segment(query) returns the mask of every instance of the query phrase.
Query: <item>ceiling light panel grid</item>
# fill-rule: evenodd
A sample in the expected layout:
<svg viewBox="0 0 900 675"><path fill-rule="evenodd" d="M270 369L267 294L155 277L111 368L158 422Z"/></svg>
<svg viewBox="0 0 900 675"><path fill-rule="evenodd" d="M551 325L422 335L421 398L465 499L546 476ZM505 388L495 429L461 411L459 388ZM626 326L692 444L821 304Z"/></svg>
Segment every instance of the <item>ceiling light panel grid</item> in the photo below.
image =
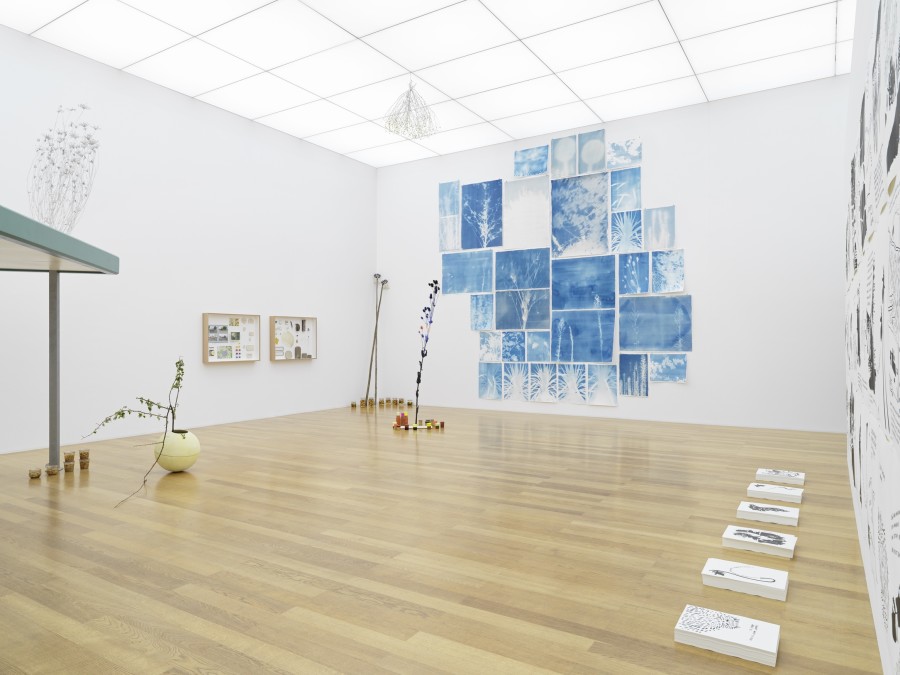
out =
<svg viewBox="0 0 900 675"><path fill-rule="evenodd" d="M0 23L224 109L379 167L545 133L550 133L849 72L857 0L568 0L559 4L538 0L393 0L388 3L351 0L0 0ZM385 114L411 83L433 109L441 132L417 142L401 140L383 128Z"/></svg>

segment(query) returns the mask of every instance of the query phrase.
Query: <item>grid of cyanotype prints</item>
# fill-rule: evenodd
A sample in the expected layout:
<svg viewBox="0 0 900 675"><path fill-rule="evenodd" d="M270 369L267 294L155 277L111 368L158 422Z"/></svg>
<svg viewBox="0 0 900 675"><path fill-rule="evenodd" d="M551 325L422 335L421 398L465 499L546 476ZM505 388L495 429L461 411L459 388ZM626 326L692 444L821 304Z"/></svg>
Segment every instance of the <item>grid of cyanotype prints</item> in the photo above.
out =
<svg viewBox="0 0 900 675"><path fill-rule="evenodd" d="M514 179L465 184L456 181L439 184L439 238L442 255L443 293L471 294L470 328L479 333L479 396L484 399L617 405L619 396L647 397L652 383L686 383L687 353L692 350L692 299L685 292L684 252L676 247L675 206L647 208L642 197L642 141L607 142L604 129L551 140L551 144L514 152Z"/></svg>

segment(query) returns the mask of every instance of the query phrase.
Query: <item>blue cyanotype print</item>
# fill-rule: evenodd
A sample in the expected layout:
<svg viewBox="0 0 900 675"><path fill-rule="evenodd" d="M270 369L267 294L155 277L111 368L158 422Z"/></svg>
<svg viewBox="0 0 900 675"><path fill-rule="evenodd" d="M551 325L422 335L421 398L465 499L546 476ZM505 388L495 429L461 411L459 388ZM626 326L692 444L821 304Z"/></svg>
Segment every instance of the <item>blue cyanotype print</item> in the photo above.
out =
<svg viewBox="0 0 900 675"><path fill-rule="evenodd" d="M511 249L548 246L550 236L550 183L545 176L505 182L503 198L504 246Z"/></svg>
<svg viewBox="0 0 900 675"><path fill-rule="evenodd" d="M526 360L530 362L550 361L550 331L530 331L526 333Z"/></svg>
<svg viewBox="0 0 900 675"><path fill-rule="evenodd" d="M498 331L481 331L479 334L479 361L488 362L497 362L501 361L502 343L502 334Z"/></svg>
<svg viewBox="0 0 900 675"><path fill-rule="evenodd" d="M525 336L524 331L504 331L502 334L502 360L506 362L524 362L526 359Z"/></svg>
<svg viewBox="0 0 900 675"><path fill-rule="evenodd" d="M613 212L611 218L611 231L610 238L612 251L623 253L641 251L643 247L642 219L640 210Z"/></svg>
<svg viewBox="0 0 900 675"><path fill-rule="evenodd" d="M616 263L614 255L564 259L555 259L552 263L552 310L615 308L616 298Z"/></svg>
<svg viewBox="0 0 900 675"><path fill-rule="evenodd" d="M506 290L550 287L550 248L536 248L534 249L498 251L495 256L495 290Z"/></svg>
<svg viewBox="0 0 900 675"><path fill-rule="evenodd" d="M552 252L554 257L565 257L608 253L608 176L604 173L551 180L551 216Z"/></svg>
<svg viewBox="0 0 900 675"><path fill-rule="evenodd" d="M503 242L502 237L502 179L486 182L463 185L461 207L461 241L462 249L474 249L501 246Z"/></svg>
<svg viewBox="0 0 900 675"><path fill-rule="evenodd" d="M583 174L601 171L606 167L606 153L605 130L600 130L578 134L578 173Z"/></svg>
<svg viewBox="0 0 900 675"><path fill-rule="evenodd" d="M619 255L618 267L619 281L619 295L634 294L643 294L649 292L649 274L650 266L649 261L650 253L645 252L641 253L631 253Z"/></svg>
<svg viewBox="0 0 900 675"><path fill-rule="evenodd" d="M496 315L495 324L497 329L544 329L549 328L550 312L550 289L526 289L528 290L504 291L496 291L495 306Z"/></svg>
<svg viewBox="0 0 900 675"><path fill-rule="evenodd" d="M619 380L620 394L624 396L647 397L649 388L648 377L648 354L620 354L619 361Z"/></svg>
<svg viewBox="0 0 900 675"><path fill-rule="evenodd" d="M529 400L529 364L525 363L503 363L502 395L504 400L512 400L525 401Z"/></svg>
<svg viewBox="0 0 900 675"><path fill-rule="evenodd" d="M489 250L454 253L446 253L442 255L442 279L441 290L444 294L461 293L484 293L493 291L493 251Z"/></svg>
<svg viewBox="0 0 900 675"><path fill-rule="evenodd" d="M576 136L571 136L552 139L551 144L550 172L551 178L557 178L573 176L577 173L577 145Z"/></svg>
<svg viewBox="0 0 900 675"><path fill-rule="evenodd" d="M571 403L587 403L588 393L587 368L585 364L559 364L557 368L557 401Z"/></svg>
<svg viewBox="0 0 900 675"><path fill-rule="evenodd" d="M682 292L684 288L685 274L683 249L663 251L653 251L651 255L652 279L652 288L654 293L663 293Z"/></svg>
<svg viewBox="0 0 900 675"><path fill-rule="evenodd" d="M500 400L502 396L502 363L479 363L479 398L491 400Z"/></svg>
<svg viewBox="0 0 900 675"><path fill-rule="evenodd" d="M643 219L645 248L649 250L662 249L671 249L675 247L675 206L645 209Z"/></svg>
<svg viewBox="0 0 900 675"><path fill-rule="evenodd" d="M556 402L557 365L550 363L531 363L529 369L529 400L537 402Z"/></svg>
<svg viewBox="0 0 900 675"><path fill-rule="evenodd" d="M612 141L608 144L607 157L607 167L609 169L640 164L642 160L642 143L640 139L630 139L623 142L618 142Z"/></svg>
<svg viewBox="0 0 900 675"><path fill-rule="evenodd" d="M460 213L460 188L459 181L439 183L439 247L441 251L452 251L461 249Z"/></svg>
<svg viewBox="0 0 900 675"><path fill-rule="evenodd" d="M611 208L615 211L639 210L641 206L641 169L637 167L610 172L611 194Z"/></svg>
<svg viewBox="0 0 900 675"><path fill-rule="evenodd" d="M616 406L618 397L618 386L617 365L588 364L588 403L593 405Z"/></svg>
<svg viewBox="0 0 900 675"><path fill-rule="evenodd" d="M690 295L674 295L670 296L638 296L621 298L619 304L619 347L623 350L668 351L692 351L692 304Z"/></svg>
<svg viewBox="0 0 900 675"><path fill-rule="evenodd" d="M686 383L687 354L650 354L650 363L649 380L655 382L663 382Z"/></svg>
<svg viewBox="0 0 900 675"><path fill-rule="evenodd" d="M551 326L551 359L556 362L608 362L612 361L615 315L615 310L578 310L576 311L553 311Z"/></svg>
<svg viewBox="0 0 900 675"><path fill-rule="evenodd" d="M494 328L494 299L493 294L473 294L470 299L470 326L472 330L490 330Z"/></svg>
<svg viewBox="0 0 900 675"><path fill-rule="evenodd" d="M544 145L538 147L515 151L514 156L514 176L519 177L526 177L544 174L548 173L548 146Z"/></svg>

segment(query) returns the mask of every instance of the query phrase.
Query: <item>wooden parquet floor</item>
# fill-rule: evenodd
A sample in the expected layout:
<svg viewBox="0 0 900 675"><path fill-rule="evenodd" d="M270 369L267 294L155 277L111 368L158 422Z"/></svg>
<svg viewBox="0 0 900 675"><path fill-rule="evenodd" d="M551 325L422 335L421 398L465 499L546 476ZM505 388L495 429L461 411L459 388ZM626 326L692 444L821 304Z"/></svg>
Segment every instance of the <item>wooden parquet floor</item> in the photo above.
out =
<svg viewBox="0 0 900 675"><path fill-rule="evenodd" d="M417 673L719 673L772 672L766 667L673 643L673 627L686 602L782 624L778 673L878 673L880 666L858 547L842 435L773 431L447 409L423 411L446 421L445 432L395 432L389 427L396 410L363 413L349 408L197 429L204 453L191 471L176 475L155 469L144 492L115 509L115 504L137 486L150 461L150 449L133 447L151 437L91 443L91 469L30 482L26 469L46 463L46 450L0 455L0 673ZM799 535L796 557L790 560L721 548L721 535L761 465L808 472L799 528L780 528ZM792 577L786 603L702 586L699 572L709 556L787 569Z"/></svg>

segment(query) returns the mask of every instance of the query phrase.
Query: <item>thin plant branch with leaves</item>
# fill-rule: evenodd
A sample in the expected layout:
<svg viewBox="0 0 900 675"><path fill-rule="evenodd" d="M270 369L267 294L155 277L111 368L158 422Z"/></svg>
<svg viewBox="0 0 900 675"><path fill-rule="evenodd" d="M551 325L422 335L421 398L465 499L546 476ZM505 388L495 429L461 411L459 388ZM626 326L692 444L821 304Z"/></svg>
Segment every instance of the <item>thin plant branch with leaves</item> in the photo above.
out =
<svg viewBox="0 0 900 675"><path fill-rule="evenodd" d="M440 289L438 280L434 280L428 284L430 289L429 296L429 305L424 306L419 332L421 342L420 347L419 368L416 380L415 409L415 419L418 423L419 403L419 395L425 356L427 357L431 326L432 326L437 299Z"/></svg>

